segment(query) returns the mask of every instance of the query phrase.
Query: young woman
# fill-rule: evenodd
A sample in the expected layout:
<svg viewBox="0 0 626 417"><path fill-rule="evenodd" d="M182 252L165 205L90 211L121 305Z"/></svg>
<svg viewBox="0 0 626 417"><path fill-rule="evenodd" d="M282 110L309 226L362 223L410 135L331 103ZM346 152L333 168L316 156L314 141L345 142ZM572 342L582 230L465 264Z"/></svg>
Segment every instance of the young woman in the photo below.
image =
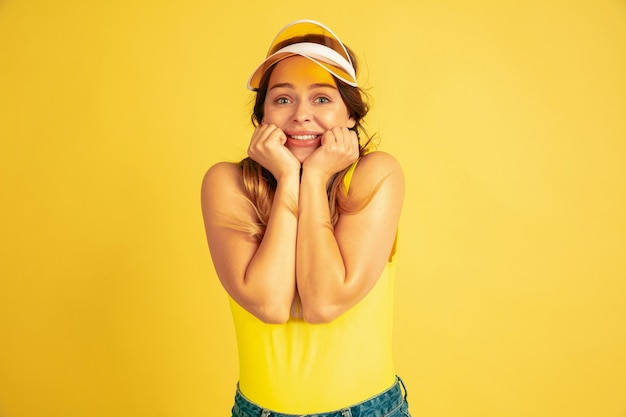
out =
<svg viewBox="0 0 626 417"><path fill-rule="evenodd" d="M232 416L238 417L299 415L316 416L409 416L405 389L395 373L392 358L393 266L397 228L404 194L404 177L398 162L389 154L367 150L369 141L360 124L369 109L357 84L355 57L331 30L316 21L303 20L290 23L276 36L264 61L253 73L247 87L257 93L252 119L255 126L246 158L237 164L221 162L210 168L203 181L202 204L208 243L217 274L229 296L238 340L240 375Z"/></svg>

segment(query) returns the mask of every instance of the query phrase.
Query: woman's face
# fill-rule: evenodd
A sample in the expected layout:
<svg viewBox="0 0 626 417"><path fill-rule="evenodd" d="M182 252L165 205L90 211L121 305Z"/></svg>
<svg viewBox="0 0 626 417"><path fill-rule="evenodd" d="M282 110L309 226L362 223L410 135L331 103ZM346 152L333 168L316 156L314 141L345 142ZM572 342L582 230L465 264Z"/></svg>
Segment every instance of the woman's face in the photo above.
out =
<svg viewBox="0 0 626 417"><path fill-rule="evenodd" d="M329 72L307 58L299 56L295 56L283 60L278 63L270 76L267 93L264 104L264 118L263 123L274 124L284 132L287 137L285 145L301 163L320 146L322 134L335 127L346 127L351 128L355 126L355 121L351 118L338 90L334 79Z"/></svg>

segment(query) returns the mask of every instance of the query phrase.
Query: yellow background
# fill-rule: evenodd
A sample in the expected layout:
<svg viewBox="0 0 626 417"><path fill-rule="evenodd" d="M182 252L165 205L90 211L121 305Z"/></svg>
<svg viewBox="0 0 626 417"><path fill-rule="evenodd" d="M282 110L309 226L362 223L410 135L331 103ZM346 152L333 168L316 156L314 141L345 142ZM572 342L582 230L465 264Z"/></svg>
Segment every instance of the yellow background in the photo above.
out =
<svg viewBox="0 0 626 417"><path fill-rule="evenodd" d="M622 1L380 1L258 2L238 1L5 1L0 1L0 178L2 201L0 223L0 417L146 416L227 416L231 405L237 376L236 345L226 298L214 274L205 241L199 203L202 173L215 161L241 158L251 132L247 78L279 28L297 18L316 18L333 28L362 58L362 79L374 98L369 129L378 133L382 149L398 156L409 180L399 248L395 348L397 368L407 383L412 415L434 417L626 417L626 3Z"/></svg>

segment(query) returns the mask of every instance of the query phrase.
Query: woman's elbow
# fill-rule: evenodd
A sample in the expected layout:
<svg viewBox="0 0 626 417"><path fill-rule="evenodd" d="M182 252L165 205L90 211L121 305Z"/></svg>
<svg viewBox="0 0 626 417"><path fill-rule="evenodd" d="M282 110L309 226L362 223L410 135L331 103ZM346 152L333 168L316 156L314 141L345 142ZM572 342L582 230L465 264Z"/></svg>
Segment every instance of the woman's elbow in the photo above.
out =
<svg viewBox="0 0 626 417"><path fill-rule="evenodd" d="M258 319L267 324L278 324L278 325L286 323L290 317L290 308L275 306L269 305L271 306L261 306L257 307L253 313Z"/></svg>
<svg viewBox="0 0 626 417"><path fill-rule="evenodd" d="M323 324L332 322L340 316L342 312L338 307L330 305L321 305L313 307L309 306L308 308L303 306L303 319L307 322L311 324Z"/></svg>

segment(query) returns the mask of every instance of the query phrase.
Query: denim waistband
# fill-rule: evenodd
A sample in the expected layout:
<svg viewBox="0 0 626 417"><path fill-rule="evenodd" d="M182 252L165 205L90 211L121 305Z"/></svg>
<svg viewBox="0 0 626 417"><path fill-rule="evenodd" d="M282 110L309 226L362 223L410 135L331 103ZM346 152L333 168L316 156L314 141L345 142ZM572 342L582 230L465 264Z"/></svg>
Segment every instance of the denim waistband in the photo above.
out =
<svg viewBox="0 0 626 417"><path fill-rule="evenodd" d="M321 413L307 414L288 414L280 413L261 407L247 399L237 387L235 398L235 403L233 407L233 416L242 417L383 417L399 407L406 401L407 397L406 389L402 380L400 377L396 377L396 381L393 386L381 393L367 400L349 407L334 411Z"/></svg>

